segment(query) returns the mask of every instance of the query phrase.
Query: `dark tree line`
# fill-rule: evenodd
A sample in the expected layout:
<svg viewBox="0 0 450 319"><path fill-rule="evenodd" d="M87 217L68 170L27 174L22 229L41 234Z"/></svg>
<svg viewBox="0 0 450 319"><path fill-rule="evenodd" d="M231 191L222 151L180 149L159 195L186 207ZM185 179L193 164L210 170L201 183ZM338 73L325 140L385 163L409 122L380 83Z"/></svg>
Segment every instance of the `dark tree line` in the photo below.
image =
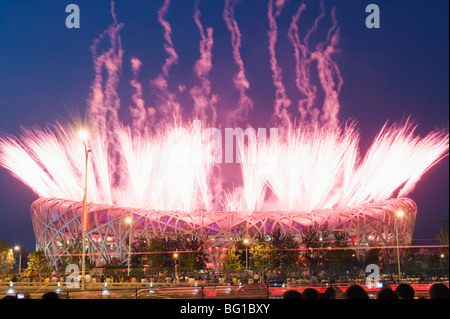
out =
<svg viewBox="0 0 450 319"><path fill-rule="evenodd" d="M279 229L268 235L255 237L250 246L244 244L242 237L235 241L234 249L225 256L224 261L228 268L232 270L244 268L246 263L249 264L249 268L257 272L263 273L269 271L274 271L284 276L289 276L293 273L298 272L308 273L310 275L317 275L324 272L330 276L339 276L352 266L357 263L356 252L350 246L349 234L343 231L331 231L323 227L310 226L303 229L301 233L300 239L290 234L282 233ZM232 263L236 263L233 267Z"/></svg>
<svg viewBox="0 0 450 319"><path fill-rule="evenodd" d="M143 237L139 237L132 242L131 249L132 252L131 263L132 268L139 268L147 265L151 270L158 270L177 267L179 272L188 274L205 268L207 259L205 251L205 239L194 232L189 234L178 232L164 236L155 236L148 239Z"/></svg>

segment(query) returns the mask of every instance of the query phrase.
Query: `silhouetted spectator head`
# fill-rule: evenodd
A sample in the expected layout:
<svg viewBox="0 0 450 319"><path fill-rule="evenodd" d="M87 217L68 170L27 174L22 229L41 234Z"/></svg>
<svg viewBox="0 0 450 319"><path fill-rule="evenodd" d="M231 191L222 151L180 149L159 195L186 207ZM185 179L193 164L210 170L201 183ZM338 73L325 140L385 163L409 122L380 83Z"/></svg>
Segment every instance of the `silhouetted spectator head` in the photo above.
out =
<svg viewBox="0 0 450 319"><path fill-rule="evenodd" d="M369 297L365 290L360 286L358 285L351 285L346 291L344 295L345 295L345 299L369 299Z"/></svg>
<svg viewBox="0 0 450 319"><path fill-rule="evenodd" d="M378 292L377 297L377 299L399 299L398 295L390 288L383 288Z"/></svg>
<svg viewBox="0 0 450 319"><path fill-rule="evenodd" d="M303 291L302 295L303 299L319 299L319 293L316 289L312 288L307 288Z"/></svg>
<svg viewBox="0 0 450 319"><path fill-rule="evenodd" d="M44 294L43 295L41 299L59 299L59 297L57 293L53 292L48 292Z"/></svg>
<svg viewBox="0 0 450 319"><path fill-rule="evenodd" d="M411 285L403 283L400 283L395 290L395 292L401 300L402 299L414 299L415 295L415 292Z"/></svg>
<svg viewBox="0 0 450 319"><path fill-rule="evenodd" d="M429 289L429 298L432 299L449 299L449 289L445 284L441 283L433 283Z"/></svg>
<svg viewBox="0 0 450 319"><path fill-rule="evenodd" d="M328 287L325 291L325 293L323 295L323 299L336 299L336 292L334 288L332 287Z"/></svg>
<svg viewBox="0 0 450 319"><path fill-rule="evenodd" d="M284 298L282 299L303 299L301 293L295 290L289 290L285 292L284 292L282 297Z"/></svg>

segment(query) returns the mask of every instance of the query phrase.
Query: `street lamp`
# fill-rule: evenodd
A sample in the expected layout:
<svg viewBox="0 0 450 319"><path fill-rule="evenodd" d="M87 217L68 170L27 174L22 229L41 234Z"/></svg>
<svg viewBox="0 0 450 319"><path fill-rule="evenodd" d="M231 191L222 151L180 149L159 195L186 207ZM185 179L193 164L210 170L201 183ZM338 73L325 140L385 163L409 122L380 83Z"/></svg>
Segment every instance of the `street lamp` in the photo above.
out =
<svg viewBox="0 0 450 319"><path fill-rule="evenodd" d="M177 273L178 259L179 256L178 253L174 253L173 256L175 259L174 275L175 276L174 281L174 283L177 279L178 275Z"/></svg>
<svg viewBox="0 0 450 319"><path fill-rule="evenodd" d="M88 157L91 150L88 150L87 146L88 134L87 130L79 130L79 137L84 145L85 155L85 179L84 192L82 210L82 231L83 235L82 252L82 285L81 287L83 291L85 288L85 279L86 257L86 251L87 215L87 184L88 162Z"/></svg>
<svg viewBox="0 0 450 319"><path fill-rule="evenodd" d="M130 227L129 232L129 237L128 254L128 278L130 275L130 266L131 250L132 232L132 228L133 220L131 217L127 217L126 216L125 221Z"/></svg>
<svg viewBox="0 0 450 319"><path fill-rule="evenodd" d="M250 242L248 238L244 238L243 243L246 247L246 270L248 270L248 246L249 242Z"/></svg>
<svg viewBox="0 0 450 319"><path fill-rule="evenodd" d="M20 246L16 245L14 248L14 250L19 252L19 278L21 275L21 251Z"/></svg>
<svg viewBox="0 0 450 319"><path fill-rule="evenodd" d="M402 210L398 210L396 214L397 218L395 222L396 228L396 234L397 250L397 254L398 272L398 279L400 283L401 274L400 265L400 263L399 247L398 228L398 223L401 218L404 217L405 213Z"/></svg>

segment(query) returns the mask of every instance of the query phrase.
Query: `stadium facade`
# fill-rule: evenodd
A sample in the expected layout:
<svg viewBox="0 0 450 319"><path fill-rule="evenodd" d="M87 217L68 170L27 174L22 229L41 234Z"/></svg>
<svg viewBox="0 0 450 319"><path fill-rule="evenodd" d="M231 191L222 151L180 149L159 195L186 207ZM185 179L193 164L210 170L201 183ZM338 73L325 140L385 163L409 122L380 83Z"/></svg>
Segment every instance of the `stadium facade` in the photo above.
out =
<svg viewBox="0 0 450 319"><path fill-rule="evenodd" d="M195 232L206 237L208 255L211 263L216 266L220 263L220 255L233 245L233 241L244 236L252 237L269 234L276 230L300 237L303 229L309 226L321 226L331 230L340 230L348 232L352 243L357 246L395 245L398 231L399 244L409 244L412 240L417 209L415 202L408 198L396 198L377 203L332 209L315 210L310 212L254 212L250 214L235 212L183 212L150 210L134 208L127 208L89 203L87 207L89 224L87 232L87 255L91 262L100 267L118 258L121 262L128 259L128 240L131 232L132 238L143 237L150 239L154 236L163 236L178 232L190 233ZM65 255L70 254L68 245L64 245L82 237L82 202L51 198L40 198L31 205L32 221L36 239L36 248L45 252L54 267L59 268ZM131 225L125 222L125 217L133 217ZM405 214L400 219L396 213L401 210Z"/></svg>

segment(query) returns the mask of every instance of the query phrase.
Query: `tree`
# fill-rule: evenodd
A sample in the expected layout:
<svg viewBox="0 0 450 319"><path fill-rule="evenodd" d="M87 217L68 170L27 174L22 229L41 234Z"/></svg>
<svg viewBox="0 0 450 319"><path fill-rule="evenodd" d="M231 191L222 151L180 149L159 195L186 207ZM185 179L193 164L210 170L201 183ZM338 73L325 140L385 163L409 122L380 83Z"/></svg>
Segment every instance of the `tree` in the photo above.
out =
<svg viewBox="0 0 450 319"><path fill-rule="evenodd" d="M349 240L350 236L347 232L340 230L336 230L331 233L330 242L330 250L325 250L325 256L327 260L328 267L328 272L331 277L340 277L343 270L347 271L353 268L357 263L356 254L355 250L349 248L350 246L350 242Z"/></svg>
<svg viewBox="0 0 450 319"><path fill-rule="evenodd" d="M206 263L206 256L204 252L205 248L205 239L195 232L188 234L179 232L166 236L156 236L151 238L147 251L150 252L148 259L149 263L154 270L162 267L167 268L171 268L175 266L175 263L178 263L179 271L184 272L191 272L200 270L204 268ZM179 251L177 259L174 258L174 253Z"/></svg>
<svg viewBox="0 0 450 319"><path fill-rule="evenodd" d="M7 275L13 268L15 261L13 251L11 247L7 242L6 240L0 240L0 276L3 277Z"/></svg>
<svg viewBox="0 0 450 319"><path fill-rule="evenodd" d="M275 265L275 250L271 249L270 245L265 242L261 241L256 241L252 246L250 250L250 258L252 265L253 269L260 272L261 274L273 269Z"/></svg>
<svg viewBox="0 0 450 319"><path fill-rule="evenodd" d="M52 269L51 268L47 260L43 251L38 251L31 253L28 256L27 272L35 271L39 271L41 273L45 274L50 273Z"/></svg>
<svg viewBox="0 0 450 319"><path fill-rule="evenodd" d="M143 236L139 236L131 245L131 250L134 254L131 255L130 261L131 263L131 267L141 267L147 263L148 259L147 255L141 253L143 253L148 252L149 248L149 244L147 239Z"/></svg>
<svg viewBox="0 0 450 319"><path fill-rule="evenodd" d="M449 225L448 220L444 220L446 221L442 221L440 230L439 234L436 235L436 239L439 244L441 245L445 245L446 247L440 249L439 252L439 266L440 271L447 272L448 274L449 258Z"/></svg>
<svg viewBox="0 0 450 319"><path fill-rule="evenodd" d="M242 251L238 250L234 247L230 249L229 249L224 257L222 261L224 271L226 274L237 273L241 271L244 267L242 261L241 262Z"/></svg>
<svg viewBox="0 0 450 319"><path fill-rule="evenodd" d="M82 238L76 238L71 241L59 241L60 250L61 254L64 254L64 256L61 256L62 264L61 266L65 269L69 264L75 264L81 267L82 260L83 244ZM86 268L90 268L94 267L94 263L90 260L89 255L86 255Z"/></svg>
<svg viewBox="0 0 450 319"><path fill-rule="evenodd" d="M179 267L180 272L191 272L200 270L204 268L206 264L206 256L204 252L205 246L205 242L204 238L199 236L196 232L189 234L177 234L177 239L178 246L181 251L187 251L187 252L180 254L178 259Z"/></svg>
<svg viewBox="0 0 450 319"><path fill-rule="evenodd" d="M154 270L160 267L165 267L167 258L166 254L162 253L159 253L165 251L166 244L166 240L164 237L156 236L150 239L148 250L150 253L148 258L150 266L150 267L154 268Z"/></svg>
<svg viewBox="0 0 450 319"><path fill-rule="evenodd" d="M326 252L323 248L330 247L330 231L324 227L314 226L307 226L302 232L301 246L307 249L302 253L302 257L307 261L307 265L309 269L311 275L317 275L324 268L326 260Z"/></svg>
<svg viewBox="0 0 450 319"><path fill-rule="evenodd" d="M442 222L442 227L441 225L440 231L436 236L436 238L437 242L441 245L446 245L447 247L446 246L443 250L442 248L442 252L448 256L449 252L449 227L448 220Z"/></svg>
<svg viewBox="0 0 450 319"><path fill-rule="evenodd" d="M286 274L290 273L290 270L298 267L299 256L300 254L298 250L300 243L296 240L294 236L290 234L283 234L278 228L271 236L271 247L276 251L274 264L279 266L282 274Z"/></svg>

